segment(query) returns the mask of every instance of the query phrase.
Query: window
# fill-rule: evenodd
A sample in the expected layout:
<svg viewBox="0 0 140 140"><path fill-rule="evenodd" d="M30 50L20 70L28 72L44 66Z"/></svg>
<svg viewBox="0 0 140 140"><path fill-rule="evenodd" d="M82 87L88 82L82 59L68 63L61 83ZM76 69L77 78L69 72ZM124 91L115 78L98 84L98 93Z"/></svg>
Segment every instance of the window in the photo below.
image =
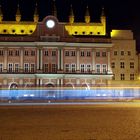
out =
<svg viewBox="0 0 140 140"><path fill-rule="evenodd" d="M72 51L71 54L71 56L76 56L76 55L75 51Z"/></svg>
<svg viewBox="0 0 140 140"><path fill-rule="evenodd" d="M114 56L116 56L118 54L117 51L114 51Z"/></svg>
<svg viewBox="0 0 140 140"><path fill-rule="evenodd" d="M130 68L134 68L134 62L130 62Z"/></svg>
<svg viewBox="0 0 140 140"><path fill-rule="evenodd" d="M13 65L14 64L10 63L8 65L8 72L12 72L13 70Z"/></svg>
<svg viewBox="0 0 140 140"><path fill-rule="evenodd" d="M115 73L112 78L112 80L115 80Z"/></svg>
<svg viewBox="0 0 140 140"><path fill-rule="evenodd" d="M129 50L128 52L128 56L131 56L131 52Z"/></svg>
<svg viewBox="0 0 140 140"><path fill-rule="evenodd" d="M130 80L134 80L134 74L130 74Z"/></svg>
<svg viewBox="0 0 140 140"><path fill-rule="evenodd" d="M84 51L81 51L81 56L84 56Z"/></svg>
<svg viewBox="0 0 140 140"><path fill-rule="evenodd" d="M100 52L96 52L96 57L100 57Z"/></svg>
<svg viewBox="0 0 140 140"><path fill-rule="evenodd" d="M48 72L49 71L48 64L44 64L43 70L45 71L43 72Z"/></svg>
<svg viewBox="0 0 140 140"><path fill-rule="evenodd" d="M115 68L115 62L112 62L111 64L111 68Z"/></svg>
<svg viewBox="0 0 140 140"><path fill-rule="evenodd" d="M11 50L9 50L9 56L12 56L13 55L13 51Z"/></svg>
<svg viewBox="0 0 140 140"><path fill-rule="evenodd" d="M91 65L89 64L86 65L86 70L87 72L91 72Z"/></svg>
<svg viewBox="0 0 140 140"><path fill-rule="evenodd" d="M24 63L24 72L29 72L29 64L28 63Z"/></svg>
<svg viewBox="0 0 140 140"><path fill-rule="evenodd" d="M121 51L121 55L124 55L124 51Z"/></svg>
<svg viewBox="0 0 140 140"><path fill-rule="evenodd" d="M57 72L57 65L56 64L52 64L52 72L55 73Z"/></svg>
<svg viewBox="0 0 140 140"><path fill-rule="evenodd" d="M65 56L69 56L69 51L65 51Z"/></svg>
<svg viewBox="0 0 140 140"><path fill-rule="evenodd" d="M31 72L35 72L35 64L31 64Z"/></svg>
<svg viewBox="0 0 140 140"><path fill-rule="evenodd" d="M56 51L52 51L52 56L56 56Z"/></svg>
<svg viewBox="0 0 140 140"><path fill-rule="evenodd" d="M104 64L102 66L102 72L105 73L107 72L107 66L108 65Z"/></svg>
<svg viewBox="0 0 140 140"><path fill-rule="evenodd" d="M70 70L70 64L65 64L65 72L69 72Z"/></svg>
<svg viewBox="0 0 140 140"><path fill-rule="evenodd" d="M19 64L15 64L15 72L19 72Z"/></svg>
<svg viewBox="0 0 140 140"><path fill-rule="evenodd" d="M125 74L121 74L120 77L121 75L121 80L125 80Z"/></svg>
<svg viewBox="0 0 140 140"><path fill-rule="evenodd" d="M0 50L0 56L3 56L4 54L3 50Z"/></svg>
<svg viewBox="0 0 140 140"><path fill-rule="evenodd" d="M25 57L26 56L28 56L28 51L26 49L24 52Z"/></svg>
<svg viewBox="0 0 140 140"><path fill-rule="evenodd" d="M100 64L97 64L96 67L96 72L99 73L100 73Z"/></svg>
<svg viewBox="0 0 140 140"><path fill-rule="evenodd" d="M76 64L71 64L71 71L74 72L76 71Z"/></svg>
<svg viewBox="0 0 140 140"><path fill-rule="evenodd" d="M16 50L15 52L15 56L19 56L19 50Z"/></svg>
<svg viewBox="0 0 140 140"><path fill-rule="evenodd" d="M85 71L85 66L86 65L82 64L80 66L80 71L83 72Z"/></svg>
<svg viewBox="0 0 140 140"><path fill-rule="evenodd" d="M102 52L102 56L105 57L106 57L106 52Z"/></svg>
<svg viewBox="0 0 140 140"><path fill-rule="evenodd" d="M0 72L4 71L3 70L3 64L0 64Z"/></svg>
<svg viewBox="0 0 140 140"><path fill-rule="evenodd" d="M35 56L35 51L32 50L31 52L31 56Z"/></svg>
<svg viewBox="0 0 140 140"><path fill-rule="evenodd" d="M87 51L87 56L90 57L91 56L91 52L89 51Z"/></svg>
<svg viewBox="0 0 140 140"><path fill-rule="evenodd" d="M48 56L48 50L45 50L44 53L45 56Z"/></svg>
<svg viewBox="0 0 140 140"><path fill-rule="evenodd" d="M125 68L124 62L120 62L120 68Z"/></svg>

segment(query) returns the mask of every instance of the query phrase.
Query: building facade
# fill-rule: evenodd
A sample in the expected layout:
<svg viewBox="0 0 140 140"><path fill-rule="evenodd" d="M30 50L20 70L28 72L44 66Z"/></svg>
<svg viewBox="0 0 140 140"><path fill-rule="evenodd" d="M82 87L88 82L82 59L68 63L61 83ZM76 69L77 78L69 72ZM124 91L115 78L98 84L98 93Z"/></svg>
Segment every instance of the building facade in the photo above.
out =
<svg viewBox="0 0 140 140"><path fill-rule="evenodd" d="M100 22L90 22L90 15L87 6L85 17L85 22L75 22L74 14L71 6L71 9L69 17L69 22L59 22L57 18L56 13L55 6L52 15L45 17L43 21L39 22L39 16L36 8L34 15L34 21L28 22L20 21L21 15L18 7L16 15L16 21L3 21L3 15L0 9L0 83L1 87L11 88L26 87L70 87L75 88L80 86L89 89L95 86L106 86L112 84L123 83L138 83L138 56L136 53L136 44L133 38L133 33L129 30L112 30L111 34L107 36L106 29L106 17L104 13L104 9L102 9L100 20Z"/></svg>

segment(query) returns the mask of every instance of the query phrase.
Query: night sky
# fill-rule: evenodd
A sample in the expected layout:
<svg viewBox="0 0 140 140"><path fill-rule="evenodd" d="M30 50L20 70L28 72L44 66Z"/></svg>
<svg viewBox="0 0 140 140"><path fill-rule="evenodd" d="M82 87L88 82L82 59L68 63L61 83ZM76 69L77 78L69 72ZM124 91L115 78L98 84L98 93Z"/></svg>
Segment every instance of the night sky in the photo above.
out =
<svg viewBox="0 0 140 140"><path fill-rule="evenodd" d="M140 27L139 29L140 21L140 7L138 1L132 0L134 1L122 0L56 0L57 9L58 13L58 20L63 22L68 21L68 17L70 8L70 4L72 3L75 16L75 20L80 22L84 21L84 15L86 6L88 4L91 15L91 21L99 21L102 7L104 6L106 15L107 17L107 28L108 30L113 29L129 29L133 30L135 38L136 38L138 42L137 45L140 44L139 42L140 38ZM22 20L26 21L30 21L33 20L33 16L35 4L37 0L0 0L2 6L2 10L4 14L4 20L14 20L14 16L16 12L17 7L17 3L21 4L20 5L20 9L22 14ZM38 0L38 9L40 17L40 21L42 21L45 16L50 15L51 11L52 0Z"/></svg>

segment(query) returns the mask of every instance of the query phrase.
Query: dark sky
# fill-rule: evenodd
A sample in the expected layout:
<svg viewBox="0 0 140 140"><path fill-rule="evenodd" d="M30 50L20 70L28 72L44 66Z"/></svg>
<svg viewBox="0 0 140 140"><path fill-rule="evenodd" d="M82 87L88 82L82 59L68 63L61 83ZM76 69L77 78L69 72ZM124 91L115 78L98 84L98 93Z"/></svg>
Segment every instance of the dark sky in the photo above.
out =
<svg viewBox="0 0 140 140"><path fill-rule="evenodd" d="M138 2L140 2L137 0L56 0L57 7L58 13L58 17L59 21L68 21L68 17L69 13L70 5L72 3L75 15L76 21L84 21L84 16L86 5L88 4L91 15L92 21L97 21L100 19L100 15L102 6L104 6L106 15L107 17L107 24L108 29L132 29L134 33L135 38L138 40L140 39L140 26L139 28L140 22L140 7ZM16 12L17 3L21 4L20 5L20 9L22 14L22 20L28 21L32 20L35 4L37 0L0 0L2 6L2 10L4 14L4 20L14 20L14 16ZM51 12L51 6L52 0L38 0L38 9L40 17L40 21L46 16L50 14Z"/></svg>

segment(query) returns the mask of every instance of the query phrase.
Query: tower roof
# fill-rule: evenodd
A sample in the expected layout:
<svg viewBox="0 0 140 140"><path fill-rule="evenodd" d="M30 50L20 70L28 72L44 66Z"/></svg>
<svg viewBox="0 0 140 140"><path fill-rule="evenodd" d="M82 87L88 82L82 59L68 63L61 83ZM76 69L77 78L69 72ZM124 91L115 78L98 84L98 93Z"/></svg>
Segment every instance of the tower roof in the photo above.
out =
<svg viewBox="0 0 140 140"><path fill-rule="evenodd" d="M38 13L37 2L36 3L34 13L34 15L38 15Z"/></svg>
<svg viewBox="0 0 140 140"><path fill-rule="evenodd" d="M71 3L70 10L70 16L74 16L74 14L72 5Z"/></svg>
<svg viewBox="0 0 140 140"><path fill-rule="evenodd" d="M88 5L86 8L85 16L90 16L89 11Z"/></svg>
<svg viewBox="0 0 140 140"><path fill-rule="evenodd" d="M56 4L55 0L53 0L53 1L52 14L53 16L57 17L57 13Z"/></svg>
<svg viewBox="0 0 140 140"><path fill-rule="evenodd" d="M17 6L17 10L16 15L21 15L19 7L19 3Z"/></svg>
<svg viewBox="0 0 140 140"><path fill-rule="evenodd" d="M105 16L104 6L103 8L102 6L102 9L101 16Z"/></svg>
<svg viewBox="0 0 140 140"><path fill-rule="evenodd" d="M0 6L0 15L3 15L1 7L1 3Z"/></svg>

